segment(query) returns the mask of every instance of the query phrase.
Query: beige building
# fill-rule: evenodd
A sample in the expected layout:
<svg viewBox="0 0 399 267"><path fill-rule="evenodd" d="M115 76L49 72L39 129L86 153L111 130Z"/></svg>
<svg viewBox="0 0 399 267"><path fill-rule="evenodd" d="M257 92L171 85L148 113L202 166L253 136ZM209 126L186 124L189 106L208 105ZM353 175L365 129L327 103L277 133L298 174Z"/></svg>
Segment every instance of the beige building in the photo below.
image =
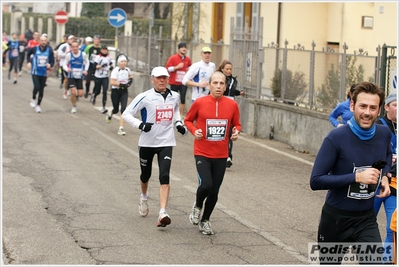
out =
<svg viewBox="0 0 399 267"><path fill-rule="evenodd" d="M306 49L311 50L313 40L316 45L315 49L320 51L324 47L330 46L340 52L345 42L351 52L361 49L371 55L376 55L376 46L386 44L392 46L397 46L398 22L398 3L394 2L273 2L230 2L218 3L212 2L190 3L176 2L173 9L174 29L172 37L177 36L181 38L214 43L221 40L228 45L230 41L231 18L234 17L234 27L247 28L256 31L258 28L259 18L263 17L263 45L276 44L283 46L287 40L290 48L300 45Z"/></svg>

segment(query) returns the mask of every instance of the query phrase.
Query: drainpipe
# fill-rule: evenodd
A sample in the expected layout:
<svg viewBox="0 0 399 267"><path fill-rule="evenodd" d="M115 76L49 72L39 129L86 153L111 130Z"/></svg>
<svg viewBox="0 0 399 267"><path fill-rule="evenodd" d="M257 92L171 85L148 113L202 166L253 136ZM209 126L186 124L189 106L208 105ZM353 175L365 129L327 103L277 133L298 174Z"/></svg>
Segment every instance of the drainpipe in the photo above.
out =
<svg viewBox="0 0 399 267"><path fill-rule="evenodd" d="M282 4L280 1L278 4L278 14L277 21L278 19L277 24L277 33L276 42L280 47L280 34L281 18L281 8Z"/></svg>
<svg viewBox="0 0 399 267"><path fill-rule="evenodd" d="M276 42L277 46L276 49L276 55L275 70L278 70L279 58L279 49L278 49L280 46L280 35L281 17L281 12L282 4L280 1L278 4L278 9L277 26L277 31Z"/></svg>

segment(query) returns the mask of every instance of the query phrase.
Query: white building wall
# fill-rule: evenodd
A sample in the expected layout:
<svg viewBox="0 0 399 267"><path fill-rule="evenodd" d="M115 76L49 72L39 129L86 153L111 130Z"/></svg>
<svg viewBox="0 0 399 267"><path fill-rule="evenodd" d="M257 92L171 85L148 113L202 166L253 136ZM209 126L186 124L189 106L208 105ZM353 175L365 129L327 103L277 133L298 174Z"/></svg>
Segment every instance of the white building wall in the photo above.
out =
<svg viewBox="0 0 399 267"><path fill-rule="evenodd" d="M374 35L372 39L372 44L370 50L375 47L384 43L391 46L398 46L398 27L399 3L375 2L374 9Z"/></svg>
<svg viewBox="0 0 399 267"><path fill-rule="evenodd" d="M284 47L284 42L286 39L289 43L288 47L292 48L300 43L305 49L310 50L311 46L313 40L316 44L316 47L320 48L326 45L327 33L327 25L328 3L282 3L281 20L280 47Z"/></svg>
<svg viewBox="0 0 399 267"><path fill-rule="evenodd" d="M81 12L82 8L82 2L70 2L70 9L69 16L74 17L80 17Z"/></svg>
<svg viewBox="0 0 399 267"><path fill-rule="evenodd" d="M65 10L65 3L63 2L34 2L33 5L33 13L50 14L54 14L58 11L61 10Z"/></svg>
<svg viewBox="0 0 399 267"><path fill-rule="evenodd" d="M344 3L340 2L342 3L330 3L328 4L327 15L327 29L326 27L327 34L327 38L326 42L338 42L341 40L342 32L344 31L341 16L344 7Z"/></svg>
<svg viewBox="0 0 399 267"><path fill-rule="evenodd" d="M199 15L200 20L199 27L199 32L198 37L199 35L199 40L203 40L205 42L209 43L212 35L212 21L213 7L212 2L202 2L200 6Z"/></svg>
<svg viewBox="0 0 399 267"><path fill-rule="evenodd" d="M269 44L271 45L272 43L276 44L277 42L276 38L277 38L278 16L278 3L264 3L262 2L260 6L260 16L263 17L263 45L266 46Z"/></svg>

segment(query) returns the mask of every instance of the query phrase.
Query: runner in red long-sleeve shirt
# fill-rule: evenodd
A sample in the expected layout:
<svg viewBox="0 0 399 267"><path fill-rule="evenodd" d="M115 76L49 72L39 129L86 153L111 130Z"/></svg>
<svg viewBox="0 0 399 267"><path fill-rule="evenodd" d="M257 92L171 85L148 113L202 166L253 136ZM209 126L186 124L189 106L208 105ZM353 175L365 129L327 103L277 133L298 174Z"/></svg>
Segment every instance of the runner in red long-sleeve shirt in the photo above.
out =
<svg viewBox="0 0 399 267"><path fill-rule="evenodd" d="M192 104L185 118L184 122L187 128L195 137L194 146L194 154L199 182L199 186L197 190L196 199L189 217L191 223L195 225L199 225L199 229L203 234L210 235L214 234L209 220L213 210L217 202L219 190L222 183L226 168L226 163L228 156L229 129L232 125L232 133L231 140L236 141L241 130L239 107L235 101L223 95L226 88L226 76L221 72L217 71L212 74L210 81L210 94L206 96L196 99ZM200 219L203 205L205 200L205 208L201 220Z"/></svg>

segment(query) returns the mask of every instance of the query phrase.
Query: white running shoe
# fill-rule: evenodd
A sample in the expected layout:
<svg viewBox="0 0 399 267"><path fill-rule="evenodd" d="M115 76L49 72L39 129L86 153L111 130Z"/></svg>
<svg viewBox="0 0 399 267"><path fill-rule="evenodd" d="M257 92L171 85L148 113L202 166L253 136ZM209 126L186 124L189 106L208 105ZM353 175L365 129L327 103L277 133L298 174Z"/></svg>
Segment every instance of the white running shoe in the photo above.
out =
<svg viewBox="0 0 399 267"><path fill-rule="evenodd" d="M165 227L171 223L171 220L169 215L165 212L160 212L158 220L157 227Z"/></svg>
<svg viewBox="0 0 399 267"><path fill-rule="evenodd" d="M125 136L126 134L126 133L123 127L120 127L118 131L118 135L120 135Z"/></svg>
<svg viewBox="0 0 399 267"><path fill-rule="evenodd" d="M36 107L37 103L36 104L36 100L32 99L31 98L30 105L32 108Z"/></svg>
<svg viewBox="0 0 399 267"><path fill-rule="evenodd" d="M35 110L37 113L41 113L41 107L38 105L35 106Z"/></svg>
<svg viewBox="0 0 399 267"><path fill-rule="evenodd" d="M140 199L139 210L140 215L144 217L148 215L149 211L149 209L148 205L147 200Z"/></svg>
<svg viewBox="0 0 399 267"><path fill-rule="evenodd" d="M77 112L76 106L75 108L74 106L71 110L72 115L73 114Z"/></svg>
<svg viewBox="0 0 399 267"><path fill-rule="evenodd" d="M67 99L68 98L67 94L68 93L64 91L63 96L64 99Z"/></svg>
<svg viewBox="0 0 399 267"><path fill-rule="evenodd" d="M71 92L70 94L70 90L67 90L67 96L70 96Z"/></svg>
<svg viewBox="0 0 399 267"><path fill-rule="evenodd" d="M194 225L198 225L201 213L201 209L197 207L196 208L196 204L195 202L192 208L192 210L189 217L190 222Z"/></svg>
<svg viewBox="0 0 399 267"><path fill-rule="evenodd" d="M199 224L199 230L205 235L213 235L214 233L213 229L211 227L211 222L210 224L209 220L205 220L207 221L201 222Z"/></svg>

